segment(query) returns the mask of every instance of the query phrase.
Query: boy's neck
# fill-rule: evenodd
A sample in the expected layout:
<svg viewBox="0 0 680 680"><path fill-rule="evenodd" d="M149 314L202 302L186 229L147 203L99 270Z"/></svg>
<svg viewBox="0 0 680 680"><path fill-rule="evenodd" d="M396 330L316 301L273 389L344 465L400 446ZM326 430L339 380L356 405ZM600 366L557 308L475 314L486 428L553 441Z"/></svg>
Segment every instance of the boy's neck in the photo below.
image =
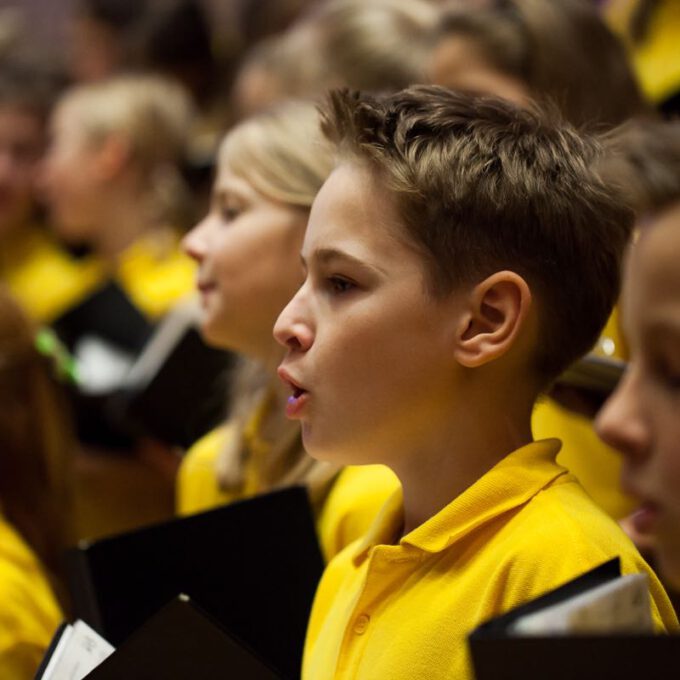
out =
<svg viewBox="0 0 680 680"><path fill-rule="evenodd" d="M517 399L514 404L505 402L496 407L488 403L472 413L470 409L462 408L451 419L447 427L423 437L422 449L405 456L393 467L403 486L404 536L435 515L510 453L532 442L531 424L532 400ZM473 399L469 403L478 406L479 402Z"/></svg>

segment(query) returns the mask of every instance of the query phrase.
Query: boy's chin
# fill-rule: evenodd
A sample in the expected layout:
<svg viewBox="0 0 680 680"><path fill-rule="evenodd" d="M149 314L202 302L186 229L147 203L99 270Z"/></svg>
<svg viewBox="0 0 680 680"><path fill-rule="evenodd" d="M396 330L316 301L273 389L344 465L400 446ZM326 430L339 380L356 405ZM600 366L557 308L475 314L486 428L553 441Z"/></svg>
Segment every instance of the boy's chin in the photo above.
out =
<svg viewBox="0 0 680 680"><path fill-rule="evenodd" d="M329 437L324 438L308 424L303 421L301 430L303 446L308 455L319 461L333 464L342 467L352 465L370 465L376 462L370 455L361 455L361 448L344 438L340 441L333 440Z"/></svg>

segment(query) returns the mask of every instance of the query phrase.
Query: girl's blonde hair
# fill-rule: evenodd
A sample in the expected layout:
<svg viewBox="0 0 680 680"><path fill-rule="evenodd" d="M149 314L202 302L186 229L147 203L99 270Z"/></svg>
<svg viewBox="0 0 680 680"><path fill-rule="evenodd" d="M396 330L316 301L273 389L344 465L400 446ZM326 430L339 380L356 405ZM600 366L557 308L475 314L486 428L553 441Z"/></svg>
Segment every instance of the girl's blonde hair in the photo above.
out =
<svg viewBox="0 0 680 680"><path fill-rule="evenodd" d="M130 160L138 170L144 189L151 192L159 223L183 221L187 211L188 191L183 183L179 169L185 158L193 117L193 110L189 96L179 84L153 75L127 75L89 84L79 85L69 90L59 102L59 110L71 113L76 117L87 140L95 145L114 135L121 135L129 146Z"/></svg>
<svg viewBox="0 0 680 680"><path fill-rule="evenodd" d="M312 102L287 102L244 121L230 131L220 147L219 162L244 179L263 195L272 200L308 211L316 195L334 166L334 158L330 145L321 134L319 113ZM232 420L237 432L227 443L218 464L218 476L224 490L239 493L245 486L246 465L253 465L253 440L258 438L259 421L274 391L270 375L256 362L243 359L232 381ZM282 413L280 427L267 455L256 459L261 490L303 483L310 489L312 501L321 502L336 471L330 466L315 461L306 454L302 446L299 425L286 420Z"/></svg>
<svg viewBox="0 0 680 680"><path fill-rule="evenodd" d="M259 192L270 199L294 206L309 209L318 191L333 168L334 160L329 144L321 134L319 114L313 102L290 101L243 121L228 133L219 150L219 162L228 166L232 172L242 177Z"/></svg>

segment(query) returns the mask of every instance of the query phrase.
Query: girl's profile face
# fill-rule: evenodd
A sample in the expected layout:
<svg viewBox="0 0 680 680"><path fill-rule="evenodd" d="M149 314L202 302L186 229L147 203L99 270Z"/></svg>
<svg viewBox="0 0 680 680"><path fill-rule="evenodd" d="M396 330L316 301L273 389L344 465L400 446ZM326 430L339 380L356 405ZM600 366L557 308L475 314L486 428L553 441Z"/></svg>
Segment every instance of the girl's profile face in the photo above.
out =
<svg viewBox="0 0 680 680"><path fill-rule="evenodd" d="M622 481L625 490L638 499L641 507L634 517L635 529L640 533L654 535L661 570L670 583L680 588L680 271L676 256L680 249L680 205L676 205L642 230L640 238L632 249L628 263L623 296L622 317L631 352L631 358L626 374L598 418L598 430L603 439L620 451L624 457Z"/></svg>
<svg viewBox="0 0 680 680"><path fill-rule="evenodd" d="M270 199L257 191L244 179L234 174L225 162L221 162L214 188L209 214L184 238L184 249L199 263L197 287L201 297L202 311L202 334L211 344L242 353L267 362L278 360L279 350L272 336L272 329L278 314L300 285L303 278L299 257L308 211Z"/></svg>
<svg viewBox="0 0 680 680"><path fill-rule="evenodd" d="M97 149L84 131L82 122L76 111L63 106L58 108L52 120L50 142L43 166L42 187L55 231L66 241L76 243L89 241L97 226L98 213L104 189L100 178Z"/></svg>

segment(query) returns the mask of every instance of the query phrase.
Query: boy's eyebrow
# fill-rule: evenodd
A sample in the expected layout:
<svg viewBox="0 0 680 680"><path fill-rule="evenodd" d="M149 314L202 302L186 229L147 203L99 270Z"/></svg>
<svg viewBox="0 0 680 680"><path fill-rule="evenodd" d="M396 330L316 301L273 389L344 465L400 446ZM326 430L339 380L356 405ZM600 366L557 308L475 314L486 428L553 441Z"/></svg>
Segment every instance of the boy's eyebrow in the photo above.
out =
<svg viewBox="0 0 680 680"><path fill-rule="evenodd" d="M377 266L368 263L342 250L335 248L319 248L313 251L310 259L314 259L323 264L328 264L336 260L343 261L366 270L382 274L386 273L384 270ZM302 257L303 266L307 266L304 256L300 256Z"/></svg>

